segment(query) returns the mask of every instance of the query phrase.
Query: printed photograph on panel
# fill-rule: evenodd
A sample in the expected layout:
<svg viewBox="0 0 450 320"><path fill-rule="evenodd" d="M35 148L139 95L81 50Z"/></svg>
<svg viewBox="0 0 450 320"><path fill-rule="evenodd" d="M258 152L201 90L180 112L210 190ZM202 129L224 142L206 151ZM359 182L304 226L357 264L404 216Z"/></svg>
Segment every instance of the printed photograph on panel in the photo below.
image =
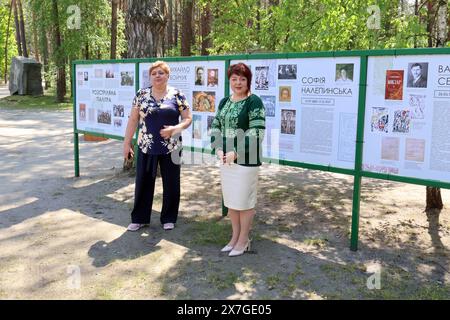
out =
<svg viewBox="0 0 450 320"><path fill-rule="evenodd" d="M404 71L402 70L387 70L386 73L385 97L386 100L402 100L403 98L403 87Z"/></svg>
<svg viewBox="0 0 450 320"><path fill-rule="evenodd" d="M82 71L78 71L80 72L77 72L77 81L78 85L81 85L79 86L83 85L84 81L84 73Z"/></svg>
<svg viewBox="0 0 450 320"><path fill-rule="evenodd" d="M115 117L124 117L124 106L122 105L113 105L113 113Z"/></svg>
<svg viewBox="0 0 450 320"><path fill-rule="evenodd" d="M388 108L380 107L373 107L372 109L371 126L371 131L374 132L383 132L387 133L388 131L389 117L389 113Z"/></svg>
<svg viewBox="0 0 450 320"><path fill-rule="evenodd" d="M284 134L295 134L296 116L296 110L291 110L283 109L285 110L281 110L281 133Z"/></svg>
<svg viewBox="0 0 450 320"><path fill-rule="evenodd" d="M114 119L114 127L117 128L121 128L122 126L122 119Z"/></svg>
<svg viewBox="0 0 450 320"><path fill-rule="evenodd" d="M142 72L142 76L140 86L142 88L147 88L151 86L151 82L148 70L143 70Z"/></svg>
<svg viewBox="0 0 450 320"><path fill-rule="evenodd" d="M110 110L98 110L97 118L97 122L99 123L106 124L111 124L111 114Z"/></svg>
<svg viewBox="0 0 450 320"><path fill-rule="evenodd" d="M408 76L407 87L410 88L426 88L427 86L428 64L429 63L419 63L415 62L417 63L409 63L408 66Z"/></svg>
<svg viewBox="0 0 450 320"><path fill-rule="evenodd" d="M394 112L393 127L393 132L404 133L409 133L410 127L410 111L408 110L397 110Z"/></svg>
<svg viewBox="0 0 450 320"><path fill-rule="evenodd" d="M211 128L214 118L214 116L207 116L207 135L210 136L211 134Z"/></svg>
<svg viewBox="0 0 450 320"><path fill-rule="evenodd" d="M133 86L134 84L134 72L128 71L122 71L121 74L121 86Z"/></svg>
<svg viewBox="0 0 450 320"><path fill-rule="evenodd" d="M205 71L203 66L199 66L195 67L195 85L198 86L202 86L205 84L204 79L204 73Z"/></svg>
<svg viewBox="0 0 450 320"><path fill-rule="evenodd" d="M215 92L211 92L207 91L208 92L200 91L194 91L193 94L193 111L206 112L215 112Z"/></svg>
<svg viewBox="0 0 450 320"><path fill-rule="evenodd" d="M391 137L384 137L382 138L381 149L381 158L385 160L389 160L398 161L399 159L399 149L400 143L399 138Z"/></svg>
<svg viewBox="0 0 450 320"><path fill-rule="evenodd" d="M107 69L105 72L105 78L115 78L114 74L114 70L112 69Z"/></svg>
<svg viewBox="0 0 450 320"><path fill-rule="evenodd" d="M280 86L279 89L279 101L282 102L291 102L291 86Z"/></svg>
<svg viewBox="0 0 450 320"><path fill-rule="evenodd" d="M95 78L102 78L103 76L103 70L101 69L95 69L94 72Z"/></svg>
<svg viewBox="0 0 450 320"><path fill-rule="evenodd" d="M218 69L208 69L207 74L208 75L207 80L207 87L218 87Z"/></svg>
<svg viewBox="0 0 450 320"><path fill-rule="evenodd" d="M269 67L267 66L258 66L260 67L256 67L255 76L255 89L258 90L268 90L269 88L269 82L268 78L269 72Z"/></svg>
<svg viewBox="0 0 450 320"><path fill-rule="evenodd" d="M354 64L336 64L335 78L335 82L344 84L348 83L352 83L353 81Z"/></svg>
<svg viewBox="0 0 450 320"><path fill-rule="evenodd" d="M201 139L201 133L202 129L201 122L202 118L201 115L193 115L192 130L192 138L195 139Z"/></svg>
<svg viewBox="0 0 450 320"><path fill-rule="evenodd" d="M268 117L275 117L275 113L276 97L274 96L266 96L262 95L260 97L264 105L267 118Z"/></svg>
<svg viewBox="0 0 450 320"><path fill-rule="evenodd" d="M297 79L297 65L295 64L284 64L278 66L278 79L281 80L286 80Z"/></svg>
<svg viewBox="0 0 450 320"><path fill-rule="evenodd" d="M79 120L82 121L86 121L86 104L82 103L80 103L79 106Z"/></svg>
<svg viewBox="0 0 450 320"><path fill-rule="evenodd" d="M424 162L425 148L425 140L421 139L413 139L407 138L405 144L405 160L419 162Z"/></svg>
<svg viewBox="0 0 450 320"><path fill-rule="evenodd" d="M425 117L425 102L426 96L424 95L420 95L410 94L409 97L409 105L411 113L411 119L424 119Z"/></svg>

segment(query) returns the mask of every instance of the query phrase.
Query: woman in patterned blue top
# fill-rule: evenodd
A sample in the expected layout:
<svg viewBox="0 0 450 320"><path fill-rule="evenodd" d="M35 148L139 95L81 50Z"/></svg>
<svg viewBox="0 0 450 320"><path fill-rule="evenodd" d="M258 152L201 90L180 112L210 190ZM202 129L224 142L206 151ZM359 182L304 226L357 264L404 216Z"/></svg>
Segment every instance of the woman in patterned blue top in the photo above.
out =
<svg viewBox="0 0 450 320"><path fill-rule="evenodd" d="M131 214L132 222L128 227L128 231L136 231L150 223L157 167L159 163L163 185L163 203L160 221L166 231L174 228L177 219L180 199L180 178L181 140L181 131L190 126L192 119L190 108L185 96L177 89L168 86L170 67L164 62L158 61L153 64L149 70L152 86L139 90L133 101L133 105L126 131L123 148L123 157L128 158L133 157L132 138L139 124L138 146L139 146L136 169L136 178L134 208Z"/></svg>

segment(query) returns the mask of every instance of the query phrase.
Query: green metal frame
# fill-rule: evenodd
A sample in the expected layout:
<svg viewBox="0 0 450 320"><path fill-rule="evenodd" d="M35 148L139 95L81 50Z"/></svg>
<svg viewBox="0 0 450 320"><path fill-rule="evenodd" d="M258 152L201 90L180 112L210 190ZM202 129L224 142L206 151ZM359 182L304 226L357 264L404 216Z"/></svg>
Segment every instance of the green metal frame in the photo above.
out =
<svg viewBox="0 0 450 320"><path fill-rule="evenodd" d="M450 54L450 48L417 48L411 49L365 50L323 52L283 53L274 53L210 56L176 57L137 59L102 60L77 60L72 62L72 75L75 80L76 65L123 63L135 63L136 77L135 90L139 90L139 63L149 63L159 60L168 62L199 61L225 61L225 70L227 70L232 60L255 60L313 58L334 57L360 57L360 84L358 102L356 145L354 169L350 169L277 159L263 158L263 162L271 162L275 161L281 165L317 170L350 175L354 177L350 249L354 252L358 247L358 239L360 208L360 198L362 179L364 177L428 186L450 189L450 182L422 179L363 171L362 166L364 146L364 130L367 82L367 69L369 57L380 56L430 55ZM74 80L72 88L74 95L74 142L75 176L79 177L79 133L87 133L97 136L120 140L124 140L122 137L93 132L78 130L76 124L76 81ZM213 150L206 148L201 148L190 146L185 146L189 151L213 154ZM225 78L225 96L229 95L229 80ZM225 216L228 212L222 201L222 215Z"/></svg>

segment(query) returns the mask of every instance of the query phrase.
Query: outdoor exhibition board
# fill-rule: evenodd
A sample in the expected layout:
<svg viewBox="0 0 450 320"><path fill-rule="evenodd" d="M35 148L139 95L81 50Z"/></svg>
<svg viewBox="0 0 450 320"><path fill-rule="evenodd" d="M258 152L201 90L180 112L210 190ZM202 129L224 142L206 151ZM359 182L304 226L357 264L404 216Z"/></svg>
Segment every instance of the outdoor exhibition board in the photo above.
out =
<svg viewBox="0 0 450 320"><path fill-rule="evenodd" d="M350 169L354 168L359 89L360 65L360 57L328 57L324 58L246 60L235 60L230 63L243 62L250 66L253 74L251 91L262 99L266 112L266 130L263 145L263 156L268 158L315 164Z"/></svg>
<svg viewBox="0 0 450 320"><path fill-rule="evenodd" d="M186 97L191 109L193 117L193 121L191 126L182 132L183 146L201 148L210 148L210 129L220 100L224 97L225 87L225 61L193 61L171 62L169 60L170 75L168 85L179 89ZM145 88L150 86L149 69L152 63L139 63L139 84L140 88Z"/></svg>
<svg viewBox="0 0 450 320"><path fill-rule="evenodd" d="M113 63L107 64L76 65L75 73L76 77L75 85L76 89L75 101L76 115L76 125L77 129L83 131L110 135L124 137L127 123L131 108L132 101L135 94L135 82L136 80L134 63Z"/></svg>
<svg viewBox="0 0 450 320"><path fill-rule="evenodd" d="M171 68L169 84L181 90L186 96L193 112L193 125L183 132L184 146L194 151L211 152L208 131L221 99L231 93L225 69L231 64L242 61L250 65L253 75L251 90L262 99L266 112L266 132L263 144L264 160L298 167L354 175L350 248L357 251L358 241L362 178L374 178L450 189L450 48L413 49L242 55L206 57L182 57L162 58ZM155 58L99 61L74 61L72 67L74 102L74 148L75 176L80 176L78 133L89 133L115 139L122 139L133 99L137 89L150 86L148 70Z"/></svg>
<svg viewBox="0 0 450 320"><path fill-rule="evenodd" d="M379 173L383 173L415 178L428 179L450 182L450 55L416 55L412 56L387 56L369 57L368 61L363 163L362 170Z"/></svg>

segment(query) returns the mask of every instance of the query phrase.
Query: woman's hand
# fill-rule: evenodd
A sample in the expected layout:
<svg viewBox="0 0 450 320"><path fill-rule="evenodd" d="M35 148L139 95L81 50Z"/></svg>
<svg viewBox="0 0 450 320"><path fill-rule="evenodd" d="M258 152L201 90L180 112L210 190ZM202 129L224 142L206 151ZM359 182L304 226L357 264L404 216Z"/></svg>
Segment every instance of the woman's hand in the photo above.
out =
<svg viewBox="0 0 450 320"><path fill-rule="evenodd" d="M176 128L173 126L169 126L165 125L163 129L160 130L160 134L164 139L168 139L174 135Z"/></svg>
<svg viewBox="0 0 450 320"><path fill-rule="evenodd" d="M220 161L221 164L225 163L224 162L224 154L223 150L217 150L216 152L217 156Z"/></svg>
<svg viewBox="0 0 450 320"><path fill-rule="evenodd" d="M134 157L134 151L132 146L131 143L128 143L124 142L123 149L123 153L124 159L129 159L129 157Z"/></svg>
<svg viewBox="0 0 450 320"><path fill-rule="evenodd" d="M229 166L232 162L233 163L236 158L236 152L232 151L229 152L228 152L224 155L223 159L223 163L225 164L229 164Z"/></svg>

